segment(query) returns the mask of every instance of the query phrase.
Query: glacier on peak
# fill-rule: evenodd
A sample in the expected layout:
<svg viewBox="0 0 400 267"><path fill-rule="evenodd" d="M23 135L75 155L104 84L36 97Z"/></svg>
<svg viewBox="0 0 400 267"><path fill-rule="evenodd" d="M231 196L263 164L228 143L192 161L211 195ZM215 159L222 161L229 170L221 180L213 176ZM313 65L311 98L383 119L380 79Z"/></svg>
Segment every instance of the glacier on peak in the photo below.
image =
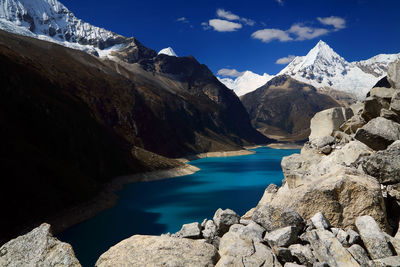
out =
<svg viewBox="0 0 400 267"><path fill-rule="evenodd" d="M274 77L265 73L262 75L257 74L250 71L244 71L243 74L235 79L217 77L224 85L230 89L234 90L235 93L239 96L245 95L246 94L257 89L265 84Z"/></svg>
<svg viewBox="0 0 400 267"><path fill-rule="evenodd" d="M174 50L170 47L166 47L168 48L165 48L159 51L158 54L158 55L162 55L160 54L171 56L178 57Z"/></svg>

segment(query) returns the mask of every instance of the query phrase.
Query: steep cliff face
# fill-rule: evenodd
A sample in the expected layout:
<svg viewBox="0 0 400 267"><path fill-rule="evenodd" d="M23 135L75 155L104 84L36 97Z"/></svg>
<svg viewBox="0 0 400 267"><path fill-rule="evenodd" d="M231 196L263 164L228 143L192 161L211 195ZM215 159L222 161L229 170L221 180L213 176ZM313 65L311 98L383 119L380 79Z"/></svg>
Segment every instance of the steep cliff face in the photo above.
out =
<svg viewBox="0 0 400 267"><path fill-rule="evenodd" d="M181 166L178 162L169 158L204 152L220 150L237 150L242 145L269 141L251 127L247 113L237 97L214 78L207 68L191 58L183 58L176 62L168 63L170 57L160 56L142 65L111 61L102 61L86 53L66 48L55 44L0 31L0 76L1 90L0 119L3 126L0 136L4 143L0 150L0 163L2 171L0 199L5 203L15 199L3 209L6 220L2 220L0 238L7 238L19 231L23 225L29 225L65 208L93 197L110 178L120 175Z"/></svg>
<svg viewBox="0 0 400 267"><path fill-rule="evenodd" d="M282 75L274 78L265 85L241 98L242 102L249 113L253 126L268 136L272 138L294 141L298 141L306 139L310 132L309 128L311 118L318 112L324 109L340 105L334 99L327 95L319 93L313 86L300 82L286 75Z"/></svg>

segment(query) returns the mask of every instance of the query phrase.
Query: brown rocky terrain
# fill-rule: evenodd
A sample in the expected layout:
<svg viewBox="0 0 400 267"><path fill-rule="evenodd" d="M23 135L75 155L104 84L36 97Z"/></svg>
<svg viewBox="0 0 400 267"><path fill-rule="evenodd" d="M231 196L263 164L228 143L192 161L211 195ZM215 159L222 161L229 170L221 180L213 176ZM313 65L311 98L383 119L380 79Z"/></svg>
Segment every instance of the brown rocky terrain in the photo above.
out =
<svg viewBox="0 0 400 267"><path fill-rule="evenodd" d="M1 90L0 121L3 126L0 136L3 141L0 151L0 165L2 170L0 196L2 203L10 203L3 208L3 217L8 220L1 220L0 243L64 209L81 203L94 197L112 177L181 166L181 162L171 159L204 152L239 149L244 145L269 142L266 138L253 129L245 109L234 93L219 82L206 67L191 57L177 59L164 56L150 58L156 53L146 53L142 60L135 59L136 64L126 63L130 60L103 61L89 54L47 42L0 31L0 78Z"/></svg>
<svg viewBox="0 0 400 267"><path fill-rule="evenodd" d="M242 102L249 113L253 126L268 137L282 141L302 141L307 139L310 133L309 127L311 118L318 112L322 110L340 105L338 102L326 93L321 93L314 87L305 83L300 82L288 76L285 75L274 78L265 85L256 90L241 97Z"/></svg>

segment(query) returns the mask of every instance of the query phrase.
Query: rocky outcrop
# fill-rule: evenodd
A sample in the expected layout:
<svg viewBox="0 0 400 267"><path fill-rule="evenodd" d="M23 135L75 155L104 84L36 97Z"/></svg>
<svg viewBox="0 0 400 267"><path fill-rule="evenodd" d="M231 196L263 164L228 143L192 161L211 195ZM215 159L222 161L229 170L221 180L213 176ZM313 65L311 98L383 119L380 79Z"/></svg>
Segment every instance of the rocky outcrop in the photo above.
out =
<svg viewBox="0 0 400 267"><path fill-rule="evenodd" d="M354 138L366 144L370 147L375 150L382 150L386 149L389 145L395 141L400 139L400 124L382 117L378 117L370 121L364 126L357 131Z"/></svg>
<svg viewBox="0 0 400 267"><path fill-rule="evenodd" d="M334 132L339 130L341 125L350 118L354 115L352 109L348 108L331 108L333 109L328 109L317 113L311 120L311 126L310 124L311 132L309 139L312 140L318 138L327 136L331 136Z"/></svg>
<svg viewBox="0 0 400 267"><path fill-rule="evenodd" d="M396 89L400 89L400 60L397 60L389 66L387 75L388 81L392 87Z"/></svg>
<svg viewBox="0 0 400 267"><path fill-rule="evenodd" d="M147 236L135 235L119 243L111 248L100 256L96 263L96 267L129 266L135 266L139 267L146 266L191 266L195 267L200 266L210 267L215 265L219 258L218 250L213 246L202 241L164 236Z"/></svg>
<svg viewBox="0 0 400 267"><path fill-rule="evenodd" d="M10 241L3 245L0 249L0 266L4 267L37 266L48 266L71 267L79 267L81 266L75 255L71 246L58 240L52 236L49 224L42 224L42 225L34 229L30 232L24 235Z"/></svg>

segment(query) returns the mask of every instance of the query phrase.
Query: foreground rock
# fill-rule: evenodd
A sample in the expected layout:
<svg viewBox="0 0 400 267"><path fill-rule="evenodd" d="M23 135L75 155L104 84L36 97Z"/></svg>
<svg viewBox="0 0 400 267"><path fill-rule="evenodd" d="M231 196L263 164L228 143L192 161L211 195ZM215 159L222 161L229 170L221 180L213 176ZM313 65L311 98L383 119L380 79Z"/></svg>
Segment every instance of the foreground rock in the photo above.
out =
<svg viewBox="0 0 400 267"><path fill-rule="evenodd" d="M371 148L375 150L383 150L387 148L391 144L395 141L400 139L400 124L382 117L378 117L370 121L364 126L357 131L355 138L360 141L367 145Z"/></svg>
<svg viewBox="0 0 400 267"><path fill-rule="evenodd" d="M400 60L397 60L389 66L388 70L388 74L387 77L390 84L393 88L400 89Z"/></svg>
<svg viewBox="0 0 400 267"><path fill-rule="evenodd" d="M400 183L400 141L395 141L387 150L379 151L372 155L365 158L362 162L362 166L365 172L370 175L376 178L380 183L385 184L393 184Z"/></svg>
<svg viewBox="0 0 400 267"><path fill-rule="evenodd" d="M218 209L215 213L213 218L214 224L215 224L217 228L217 232L218 236L221 236L227 232L232 225L239 223L240 216L235 212L233 210L227 209L226 210Z"/></svg>
<svg viewBox="0 0 400 267"><path fill-rule="evenodd" d="M8 242L0 248L0 266L4 267L37 266L41 266L76 267L81 266L75 255L71 246L58 240L52 236L49 224L43 224L25 235L19 237Z"/></svg>
<svg viewBox="0 0 400 267"><path fill-rule="evenodd" d="M385 204L381 191L381 187L378 181L374 178L352 169L344 168L335 172L324 175L320 177L314 177L312 182L291 189L287 186L283 187L272 197L269 205L277 207L283 207L297 211L303 218L307 220L313 217L316 211L321 211L334 227L347 228L354 227L356 218L361 215L369 215L373 217L383 229L388 229ZM253 220L257 220L261 223L270 217L261 217L254 212ZM272 217L267 221L279 222L283 217L268 215ZM289 226L281 223L279 227Z"/></svg>
<svg viewBox="0 0 400 267"><path fill-rule="evenodd" d="M341 244L334 236L330 231L324 230L314 230L306 234L308 239L319 261L328 263L330 267L337 267L352 266L356 267L360 266L356 260L352 256Z"/></svg>
<svg viewBox="0 0 400 267"><path fill-rule="evenodd" d="M388 257L393 256L393 252L391 250L383 232L381 230L372 217L368 216L364 216L357 218L356 223L357 228L360 234L361 238L369 253L372 259L379 259Z"/></svg>
<svg viewBox="0 0 400 267"><path fill-rule="evenodd" d="M180 238L176 238L164 236L146 236L136 235L122 241L116 245L112 247L106 252L102 254L96 263L96 266L100 267L111 266L109 267L120 266L135 266L139 267L148 266L194 266L192 267L205 266L210 267L215 265L219 258L218 252L215 247L202 241Z"/></svg>
<svg viewBox="0 0 400 267"><path fill-rule="evenodd" d="M311 133L309 137L310 140L320 137L329 136L335 131L339 130L341 125L350 118L354 115L352 109L348 108L343 108L337 107L339 108L333 108L322 111L316 114L311 120Z"/></svg>

